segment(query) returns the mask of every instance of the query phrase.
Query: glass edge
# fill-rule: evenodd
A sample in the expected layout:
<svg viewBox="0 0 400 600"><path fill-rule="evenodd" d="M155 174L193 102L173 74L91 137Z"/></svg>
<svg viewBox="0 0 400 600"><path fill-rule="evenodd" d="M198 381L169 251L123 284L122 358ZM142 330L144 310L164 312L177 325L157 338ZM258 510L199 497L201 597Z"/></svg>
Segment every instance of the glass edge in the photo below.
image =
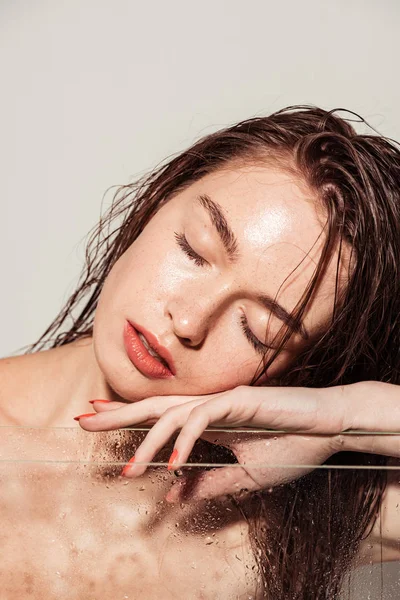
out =
<svg viewBox="0 0 400 600"><path fill-rule="evenodd" d="M400 435L400 431L376 431L354 430L348 430L334 433L332 432L312 432L305 430L278 430L259 428L207 428L203 431L210 432L237 433L260 433L283 434L291 434L295 435L299 434L308 435L368 435ZM94 432L85 430L79 427L72 427L57 426L51 427L33 426L17 425L13 426L5 425L0 425L0 429L21 429L55 431L60 430L81 431L87 433L108 433L111 431L150 431L153 426L139 427L126 427L109 430L94 431Z"/></svg>
<svg viewBox="0 0 400 600"><path fill-rule="evenodd" d="M395 466L387 465L358 465L308 464L248 463L196 463L181 463L176 470L179 470L184 467L190 467L188 468L198 467L202 468L207 467L216 468L227 467L240 468L244 467L261 468L265 467L274 468L281 468L318 469L336 469L349 470L353 469L362 470L391 470L400 471L400 465ZM0 459L0 464L4 464L8 463L17 464L88 464L93 466L110 465L118 465L123 466L128 463L125 461L114 461L64 460L14 459ZM135 465L167 467L169 463L163 462L135 462Z"/></svg>

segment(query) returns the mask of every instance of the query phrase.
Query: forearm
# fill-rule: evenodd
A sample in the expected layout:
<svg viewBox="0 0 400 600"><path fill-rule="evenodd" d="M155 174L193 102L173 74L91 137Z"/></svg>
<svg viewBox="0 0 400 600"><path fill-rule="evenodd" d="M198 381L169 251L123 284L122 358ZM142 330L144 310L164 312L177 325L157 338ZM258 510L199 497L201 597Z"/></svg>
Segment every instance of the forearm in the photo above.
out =
<svg viewBox="0 0 400 600"><path fill-rule="evenodd" d="M400 386L380 382L368 381L335 388L329 388L332 393L331 401L343 405L345 430L354 430L363 432L359 434L346 434L336 436L337 450L346 450L373 453L400 458Z"/></svg>

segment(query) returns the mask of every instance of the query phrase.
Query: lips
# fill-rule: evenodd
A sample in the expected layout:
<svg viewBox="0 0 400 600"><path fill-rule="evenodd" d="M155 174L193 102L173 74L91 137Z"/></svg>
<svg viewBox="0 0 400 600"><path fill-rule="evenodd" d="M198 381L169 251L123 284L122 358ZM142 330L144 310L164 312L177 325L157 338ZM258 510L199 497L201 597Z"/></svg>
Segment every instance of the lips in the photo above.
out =
<svg viewBox="0 0 400 600"><path fill-rule="evenodd" d="M158 360L168 368L170 368L169 367L165 360L161 358L159 354L155 352L155 351L149 344L143 334L142 334L138 332L138 335L145 347L149 354Z"/></svg>
<svg viewBox="0 0 400 600"><path fill-rule="evenodd" d="M129 358L136 368L141 371L144 375L155 378L166 378L174 376L176 372L172 357L167 349L158 342L157 338L143 327L133 322L127 321L124 330L124 345Z"/></svg>

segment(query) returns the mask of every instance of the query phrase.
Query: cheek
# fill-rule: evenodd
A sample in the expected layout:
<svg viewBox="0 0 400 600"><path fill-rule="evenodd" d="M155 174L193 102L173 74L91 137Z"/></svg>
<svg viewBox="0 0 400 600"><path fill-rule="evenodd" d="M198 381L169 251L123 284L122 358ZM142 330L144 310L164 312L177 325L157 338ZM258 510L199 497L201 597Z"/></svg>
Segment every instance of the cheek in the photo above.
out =
<svg viewBox="0 0 400 600"><path fill-rule="evenodd" d="M203 364L200 369L204 376L203 381L212 387L216 386L217 390L233 388L242 385L249 385L259 365L259 360L250 352L243 351L243 347L238 351L232 350L232 346L226 344L217 346L212 350L204 353L201 361ZM194 372L197 370L193 362Z"/></svg>
<svg viewBox="0 0 400 600"><path fill-rule="evenodd" d="M171 289L179 283L175 254L170 242L159 235L157 240L150 236L141 235L117 262L114 266L105 285L107 288L111 287L115 298L125 298L127 302L134 296L150 299L155 295L159 296Z"/></svg>

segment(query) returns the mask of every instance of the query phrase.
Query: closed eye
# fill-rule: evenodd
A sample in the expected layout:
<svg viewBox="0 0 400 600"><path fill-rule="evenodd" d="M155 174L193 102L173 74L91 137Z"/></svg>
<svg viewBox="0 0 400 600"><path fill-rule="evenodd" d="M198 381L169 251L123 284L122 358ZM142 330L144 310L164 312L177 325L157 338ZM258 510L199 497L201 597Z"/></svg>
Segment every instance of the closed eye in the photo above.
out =
<svg viewBox="0 0 400 600"><path fill-rule="evenodd" d="M209 264L204 258L197 254L189 244L184 233L176 233L175 231L174 236L178 245L189 258L194 261L197 266L204 266Z"/></svg>
<svg viewBox="0 0 400 600"><path fill-rule="evenodd" d="M262 343L252 332L248 325L247 319L246 319L245 315L241 315L240 320L242 329L246 337L256 351L264 357L267 351L272 348L267 345Z"/></svg>
<svg viewBox="0 0 400 600"><path fill-rule="evenodd" d="M188 242L184 233L180 233L174 232L174 236L178 245L189 258L198 266L202 267L209 264L206 260L195 252ZM241 315L240 321L242 329L246 337L256 351L263 356L271 347L262 343L252 332L248 325L245 315Z"/></svg>

